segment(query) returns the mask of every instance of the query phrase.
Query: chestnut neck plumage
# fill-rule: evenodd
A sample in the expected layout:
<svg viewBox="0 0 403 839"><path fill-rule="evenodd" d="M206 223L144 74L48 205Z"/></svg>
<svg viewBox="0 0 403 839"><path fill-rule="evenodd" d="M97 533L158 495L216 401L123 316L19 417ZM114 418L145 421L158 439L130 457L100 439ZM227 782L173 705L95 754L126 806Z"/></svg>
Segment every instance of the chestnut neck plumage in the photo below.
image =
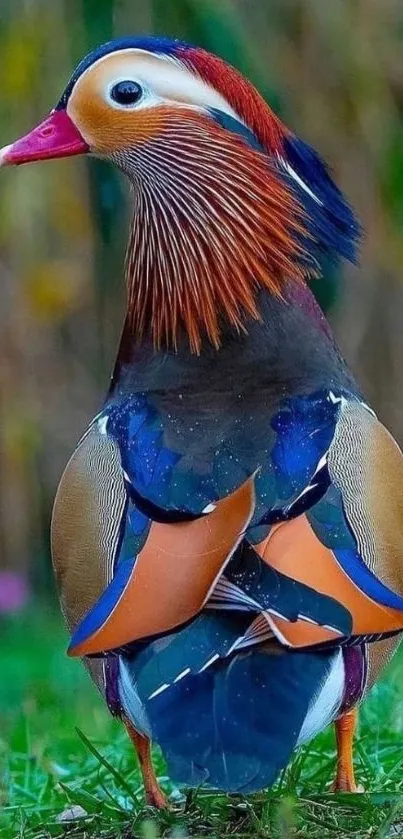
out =
<svg viewBox="0 0 403 839"><path fill-rule="evenodd" d="M228 326L239 332L246 331L248 321L261 318L256 296L261 288L280 298L285 283L303 284L307 276L316 273L317 263L308 260L302 242L306 233L304 210L287 182L266 156L252 148L241 138L227 131L209 117L190 110L178 114L159 108L157 115L159 130L154 137L114 156L115 161L130 177L134 190L134 211L126 261L126 273L128 292L128 322L135 343L151 336L155 349L177 349L180 337L186 334L191 352L199 355L205 342L218 349L222 342L223 331Z"/></svg>

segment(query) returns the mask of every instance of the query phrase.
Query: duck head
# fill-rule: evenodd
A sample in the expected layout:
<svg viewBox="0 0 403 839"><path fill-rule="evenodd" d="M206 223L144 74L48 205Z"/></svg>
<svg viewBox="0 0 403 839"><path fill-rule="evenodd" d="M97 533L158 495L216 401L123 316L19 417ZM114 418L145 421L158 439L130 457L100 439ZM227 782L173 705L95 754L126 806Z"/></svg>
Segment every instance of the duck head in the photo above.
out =
<svg viewBox="0 0 403 839"><path fill-rule="evenodd" d="M358 227L352 212L318 155L284 126L249 82L217 56L181 42L155 38L132 38L113 41L93 51L78 65L56 107L38 127L0 152L0 165L13 165L86 153L110 160L127 174L134 189L134 211L126 262L129 321L138 340L149 331L157 348L163 345L176 348L181 331L186 333L192 351L199 352L205 338L218 349L225 327L246 332L249 319L260 319L258 300L260 290L281 297L288 283L301 283L319 273L322 256L353 258Z"/></svg>

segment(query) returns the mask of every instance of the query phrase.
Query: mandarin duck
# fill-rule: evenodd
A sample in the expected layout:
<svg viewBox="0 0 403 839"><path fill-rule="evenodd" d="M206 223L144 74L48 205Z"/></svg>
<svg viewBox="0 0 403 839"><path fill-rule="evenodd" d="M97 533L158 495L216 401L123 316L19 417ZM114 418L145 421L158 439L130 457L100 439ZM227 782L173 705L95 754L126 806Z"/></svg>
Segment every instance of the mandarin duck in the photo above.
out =
<svg viewBox="0 0 403 839"><path fill-rule="evenodd" d="M38 127L0 152L3 166L86 153L109 160L125 173L132 187L133 213L126 259L127 311L111 383L102 407L81 439L61 479L54 507L51 536L53 561L64 614L71 632L70 655L83 657L111 712L121 717L137 749L148 802L163 807L166 801L154 774L149 743L160 745L173 781L190 786L206 785L229 792L249 793L271 785L298 746L335 721L337 749L336 789L355 790L352 754L356 707L398 642L403 626L403 460L399 447L365 401L307 284L319 274L324 260L354 259L360 230L353 212L321 158L275 116L253 86L224 61L200 48L158 37L118 39L93 50L76 68L56 107Z"/></svg>

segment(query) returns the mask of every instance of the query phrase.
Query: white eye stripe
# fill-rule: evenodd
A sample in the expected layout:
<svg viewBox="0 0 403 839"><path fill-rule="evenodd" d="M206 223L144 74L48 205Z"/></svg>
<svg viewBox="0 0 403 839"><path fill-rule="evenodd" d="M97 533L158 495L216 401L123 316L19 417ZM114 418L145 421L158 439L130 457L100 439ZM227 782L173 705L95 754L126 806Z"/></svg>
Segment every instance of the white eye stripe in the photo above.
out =
<svg viewBox="0 0 403 839"><path fill-rule="evenodd" d="M156 104L174 102L183 107L191 107L200 109L215 108L241 121L239 116L221 94L176 58L158 54L151 54L146 51L133 48L116 51L100 58L84 71L77 81L75 87L77 92L88 76L95 74L95 90L106 98L109 105L119 110L140 107L151 107ZM132 106L119 105L110 96L111 88L120 81L130 81L138 82L143 88L145 93L140 101ZM74 88L71 96L74 98Z"/></svg>

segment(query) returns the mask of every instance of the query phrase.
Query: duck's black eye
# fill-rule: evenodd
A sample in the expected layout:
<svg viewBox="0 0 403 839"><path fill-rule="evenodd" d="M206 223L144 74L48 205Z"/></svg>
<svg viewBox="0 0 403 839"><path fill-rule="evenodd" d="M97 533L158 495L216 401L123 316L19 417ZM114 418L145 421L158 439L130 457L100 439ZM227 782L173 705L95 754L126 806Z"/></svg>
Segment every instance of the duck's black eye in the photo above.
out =
<svg viewBox="0 0 403 839"><path fill-rule="evenodd" d="M116 83L111 90L111 98L119 104L126 106L132 105L139 101L143 94L142 88L137 82L129 80Z"/></svg>

